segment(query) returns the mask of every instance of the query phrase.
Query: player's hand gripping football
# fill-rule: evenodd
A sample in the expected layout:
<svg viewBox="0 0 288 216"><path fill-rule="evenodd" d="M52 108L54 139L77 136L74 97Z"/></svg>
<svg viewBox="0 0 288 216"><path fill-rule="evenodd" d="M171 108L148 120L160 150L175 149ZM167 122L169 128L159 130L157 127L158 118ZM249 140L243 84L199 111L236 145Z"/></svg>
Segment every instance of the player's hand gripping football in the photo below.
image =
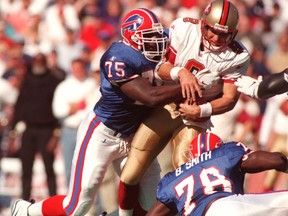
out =
<svg viewBox="0 0 288 216"><path fill-rule="evenodd" d="M183 103L179 104L179 109L178 109L182 118L189 121L202 122L209 120L210 117L200 117L201 108L198 106L205 103L206 102L205 98L202 98L196 97L196 101L192 102L189 100L187 100Z"/></svg>
<svg viewBox="0 0 288 216"><path fill-rule="evenodd" d="M262 82L263 78L262 76L259 76L258 79L255 79L251 77L247 76L241 76L241 77L237 79L238 80L234 83L238 88L236 89L240 92L253 98L258 98L257 93L259 84Z"/></svg>

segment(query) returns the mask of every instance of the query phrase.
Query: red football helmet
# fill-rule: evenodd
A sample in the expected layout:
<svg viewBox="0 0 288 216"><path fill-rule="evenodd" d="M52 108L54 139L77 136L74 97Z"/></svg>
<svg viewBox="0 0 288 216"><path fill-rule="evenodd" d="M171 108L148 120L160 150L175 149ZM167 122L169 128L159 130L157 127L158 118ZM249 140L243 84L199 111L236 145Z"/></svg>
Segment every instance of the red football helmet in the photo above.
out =
<svg viewBox="0 0 288 216"><path fill-rule="evenodd" d="M151 61L158 62L164 55L166 51L167 47L168 38L164 34L164 30L161 24L159 19L156 14L149 10L144 8L140 8L138 9L134 9L124 16L121 26L121 34L125 42L129 44L136 49L143 53L146 58Z"/></svg>
<svg viewBox="0 0 288 216"><path fill-rule="evenodd" d="M238 31L237 28L239 20L239 16L237 8L233 4L227 0L215 0L208 5L204 11L201 24L201 30L203 39L203 45L207 48L212 51L221 51L226 48L227 45L233 41ZM219 36L220 40L216 42L211 40L207 34L208 29Z"/></svg>
<svg viewBox="0 0 288 216"><path fill-rule="evenodd" d="M201 133L193 139L190 145L190 151L193 159L197 157L203 153L215 149L213 148L217 148L223 144L223 143L222 139L213 133L208 132L202 133Z"/></svg>

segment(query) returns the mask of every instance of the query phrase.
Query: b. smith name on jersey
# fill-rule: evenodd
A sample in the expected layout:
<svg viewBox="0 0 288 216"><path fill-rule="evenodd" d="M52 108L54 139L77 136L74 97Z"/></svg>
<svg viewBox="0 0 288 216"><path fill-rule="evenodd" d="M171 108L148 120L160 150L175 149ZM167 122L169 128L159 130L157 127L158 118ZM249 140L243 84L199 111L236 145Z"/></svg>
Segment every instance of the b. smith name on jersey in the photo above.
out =
<svg viewBox="0 0 288 216"><path fill-rule="evenodd" d="M178 176L182 174L183 172L182 168L187 170L193 167L198 164L211 159L212 157L212 152L210 151L206 152L205 152L196 158L194 158L189 161L185 163L186 164L179 167L175 170L175 175Z"/></svg>

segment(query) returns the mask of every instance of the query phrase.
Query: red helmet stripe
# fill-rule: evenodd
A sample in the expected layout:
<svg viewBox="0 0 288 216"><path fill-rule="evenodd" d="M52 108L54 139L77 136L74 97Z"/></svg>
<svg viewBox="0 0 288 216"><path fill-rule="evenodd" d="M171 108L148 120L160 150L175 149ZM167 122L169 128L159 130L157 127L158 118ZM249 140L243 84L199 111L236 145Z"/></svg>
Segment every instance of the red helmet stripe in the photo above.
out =
<svg viewBox="0 0 288 216"><path fill-rule="evenodd" d="M153 13L150 13L152 12L147 9L143 8L140 8L138 9L146 13L151 19L152 21L153 19L154 23L159 23L160 22L157 16Z"/></svg>
<svg viewBox="0 0 288 216"><path fill-rule="evenodd" d="M223 2L223 8L219 24L225 26L228 18L230 5L229 1L225 0Z"/></svg>

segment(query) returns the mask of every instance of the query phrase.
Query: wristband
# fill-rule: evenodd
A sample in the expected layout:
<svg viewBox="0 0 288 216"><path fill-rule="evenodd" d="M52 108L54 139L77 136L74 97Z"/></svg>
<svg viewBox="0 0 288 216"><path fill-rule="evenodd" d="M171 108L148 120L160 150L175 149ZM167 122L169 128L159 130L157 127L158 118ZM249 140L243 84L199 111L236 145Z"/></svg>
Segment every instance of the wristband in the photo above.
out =
<svg viewBox="0 0 288 216"><path fill-rule="evenodd" d="M201 105L199 105L200 109L200 117L210 117L212 114L212 107L210 103L209 102Z"/></svg>
<svg viewBox="0 0 288 216"><path fill-rule="evenodd" d="M172 80L179 80L178 75L178 74L181 69L184 69L181 67L173 67L170 71L170 76Z"/></svg>

